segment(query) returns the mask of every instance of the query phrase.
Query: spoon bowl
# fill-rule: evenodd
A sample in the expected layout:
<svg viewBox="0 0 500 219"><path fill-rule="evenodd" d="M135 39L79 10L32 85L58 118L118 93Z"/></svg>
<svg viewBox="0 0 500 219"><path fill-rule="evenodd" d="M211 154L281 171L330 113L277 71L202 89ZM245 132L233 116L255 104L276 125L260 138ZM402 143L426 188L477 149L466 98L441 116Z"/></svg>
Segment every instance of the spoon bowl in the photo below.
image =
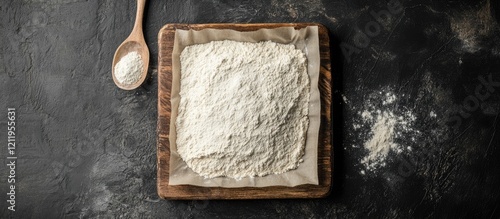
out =
<svg viewBox="0 0 500 219"><path fill-rule="evenodd" d="M146 0L137 0L137 12L134 27L131 33L127 39L119 46L115 52L112 65L112 77L115 84L120 88L126 90L132 90L137 88L143 83L146 78L148 70L149 64L149 50L145 41L143 33L142 23L144 11L145 4ZM135 82L131 84L126 84L120 83L117 79L115 75L115 67L117 63L121 60L121 58L134 51L138 53L141 57L143 64L143 69L140 78Z"/></svg>

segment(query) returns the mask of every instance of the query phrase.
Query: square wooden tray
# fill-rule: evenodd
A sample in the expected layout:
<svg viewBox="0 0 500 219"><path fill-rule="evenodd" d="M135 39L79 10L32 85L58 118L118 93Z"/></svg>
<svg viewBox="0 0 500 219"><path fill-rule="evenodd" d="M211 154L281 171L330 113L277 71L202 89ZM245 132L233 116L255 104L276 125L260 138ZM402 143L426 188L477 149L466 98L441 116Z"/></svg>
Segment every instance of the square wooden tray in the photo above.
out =
<svg viewBox="0 0 500 219"><path fill-rule="evenodd" d="M169 24L160 29L158 43L159 47L158 86L157 157L157 190L160 197L166 199L268 199L291 198L318 198L327 196L330 192L332 177L331 113L331 77L330 52L328 30L320 24L314 23L264 23L260 24ZM318 30L321 62L319 84L321 99L321 121L318 148L318 173L319 185L302 185L294 187L277 186L265 187L222 188L218 187L202 187L190 185L169 185L169 165L170 151L169 138L171 106L170 102L172 79L172 53L176 29L192 30L199 30L207 28L222 29L231 29L239 31L253 31L263 28L292 27L299 29L308 26L319 26Z"/></svg>

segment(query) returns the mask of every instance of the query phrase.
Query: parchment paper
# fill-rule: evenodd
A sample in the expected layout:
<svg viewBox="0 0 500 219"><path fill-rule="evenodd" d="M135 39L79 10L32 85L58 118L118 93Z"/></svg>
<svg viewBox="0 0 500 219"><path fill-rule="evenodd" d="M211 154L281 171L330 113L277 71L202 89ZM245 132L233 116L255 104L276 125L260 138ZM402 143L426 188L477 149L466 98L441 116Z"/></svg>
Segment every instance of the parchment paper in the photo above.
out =
<svg viewBox="0 0 500 219"><path fill-rule="evenodd" d="M292 27L284 27L272 29L261 29L256 31L246 32L242 32L225 29L205 29L200 31L188 30L176 30L172 58L172 69L173 75L171 101L172 110L171 115L169 140L170 142L170 152L169 185L181 185L185 184L194 185L205 187L259 187L274 186L278 185L291 187L303 184L309 184L318 185L317 158L319 128L320 124L320 96L318 86L319 71L320 65L318 30L317 26L310 26L297 30ZM261 177L250 177L239 179L235 179L226 177L210 178L212 179L205 178L192 171L182 159L177 152L176 141L176 132L175 123L178 111L180 82L180 55L183 49L187 46L195 44L200 44L220 40L231 40L245 42L256 42L269 40L279 43L293 44L307 55L308 71L310 82L309 123L307 134L305 153L303 158L304 162L300 164L298 168L282 174L274 174Z"/></svg>

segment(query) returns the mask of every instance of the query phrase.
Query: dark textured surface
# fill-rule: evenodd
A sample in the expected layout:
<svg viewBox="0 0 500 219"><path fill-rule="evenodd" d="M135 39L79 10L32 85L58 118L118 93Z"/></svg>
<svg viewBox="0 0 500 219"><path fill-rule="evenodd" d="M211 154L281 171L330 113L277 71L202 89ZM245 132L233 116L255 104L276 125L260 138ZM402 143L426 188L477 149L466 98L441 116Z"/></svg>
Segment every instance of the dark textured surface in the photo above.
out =
<svg viewBox="0 0 500 219"><path fill-rule="evenodd" d="M388 9L386 1L209 1L148 1L144 28L151 55L151 77L141 88L130 92L119 90L111 80L110 65L114 51L131 29L135 12L135 1L87 0L2 0L0 4L0 114L7 115L7 107L15 107L17 111L17 181L16 212L7 211L7 202L1 201L1 217L73 218L84 217L169 218L236 217L255 218L294 215L298 218L343 217L429 217L498 218L500 197L500 135L497 130L500 107L500 84L491 87L488 98L478 101L479 106L467 111L461 105L473 95L480 82L479 75L500 82L500 9L498 1L401 1L402 9L393 14L384 27L361 40L359 35L374 19L370 13ZM209 22L320 22L329 28L331 36L334 89L334 178L333 193L329 198L316 200L170 201L159 200L156 194L155 145L157 78L157 34L162 25L168 23L205 23ZM391 155L387 166L363 175L360 161L367 152L358 146L368 139L369 128L354 129L352 125L360 122L359 111L375 93L388 90L399 94L393 110L410 110L418 117L413 129L419 130L418 134L397 139L399 144L411 146L414 151L400 155ZM0 116L0 132L1 148L0 194L8 193L7 175L6 116ZM434 120L428 117L430 110L438 115ZM351 54L342 53L342 48L350 48Z"/></svg>

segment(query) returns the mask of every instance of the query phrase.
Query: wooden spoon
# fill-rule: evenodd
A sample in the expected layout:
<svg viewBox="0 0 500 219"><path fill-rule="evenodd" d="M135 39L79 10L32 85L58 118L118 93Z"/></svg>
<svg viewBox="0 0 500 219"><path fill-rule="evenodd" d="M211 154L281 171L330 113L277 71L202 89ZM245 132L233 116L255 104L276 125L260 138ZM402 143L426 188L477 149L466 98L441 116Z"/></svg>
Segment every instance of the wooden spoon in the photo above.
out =
<svg viewBox="0 0 500 219"><path fill-rule="evenodd" d="M137 8L135 24L131 33L117 49L114 55L112 66L112 74L114 83L120 88L126 90L131 90L136 88L140 86L144 81L147 75L148 68L149 64L149 50L145 41L143 33L143 24L142 26L144 11L146 0L137 0ZM139 80L132 84L123 84L118 81L115 76L115 67L122 57L133 51L135 51L140 54L143 64L143 70L139 79Z"/></svg>

